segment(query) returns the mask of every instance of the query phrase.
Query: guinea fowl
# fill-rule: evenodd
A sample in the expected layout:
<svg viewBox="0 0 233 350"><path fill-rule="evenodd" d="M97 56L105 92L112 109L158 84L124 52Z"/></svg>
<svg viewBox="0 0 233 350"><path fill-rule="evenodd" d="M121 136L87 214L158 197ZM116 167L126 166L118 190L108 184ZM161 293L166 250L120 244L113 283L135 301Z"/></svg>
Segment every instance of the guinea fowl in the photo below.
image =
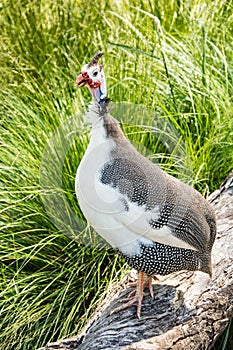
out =
<svg viewBox="0 0 233 350"><path fill-rule="evenodd" d="M139 153L125 137L118 123L109 113L106 85L103 69L98 62L103 53L99 52L83 68L76 81L77 86L88 86L92 95L92 102L86 117L87 121L91 123L91 134L90 141L85 154L78 167L76 178L76 193L80 207L85 217L90 224L126 261L129 265L138 271L138 278L135 295L114 311L118 311L137 303L137 316L140 317L144 285L146 277L151 295L153 295L152 278L155 274L165 275L182 270L199 270L211 275L211 252L216 233L216 223L214 213L207 201L196 190L164 172L157 166Z"/></svg>

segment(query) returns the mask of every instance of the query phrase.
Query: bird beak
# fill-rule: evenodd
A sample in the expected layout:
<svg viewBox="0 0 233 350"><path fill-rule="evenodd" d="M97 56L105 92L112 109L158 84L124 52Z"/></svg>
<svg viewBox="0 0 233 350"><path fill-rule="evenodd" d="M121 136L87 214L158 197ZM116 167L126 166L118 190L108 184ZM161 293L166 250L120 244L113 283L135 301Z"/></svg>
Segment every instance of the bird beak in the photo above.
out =
<svg viewBox="0 0 233 350"><path fill-rule="evenodd" d="M78 76L76 80L76 83L77 87L82 87L86 85L88 84L86 83L88 83L86 78L82 73L82 71Z"/></svg>

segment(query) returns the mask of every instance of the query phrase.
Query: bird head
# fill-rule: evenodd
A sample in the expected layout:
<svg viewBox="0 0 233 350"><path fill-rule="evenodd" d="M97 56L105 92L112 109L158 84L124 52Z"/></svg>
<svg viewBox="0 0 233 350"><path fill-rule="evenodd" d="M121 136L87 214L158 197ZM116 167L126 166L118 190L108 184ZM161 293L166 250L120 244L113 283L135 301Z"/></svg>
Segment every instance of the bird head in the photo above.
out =
<svg viewBox="0 0 233 350"><path fill-rule="evenodd" d="M98 62L99 58L104 54L101 52L97 52L93 57L89 63L83 66L81 71L76 80L76 85L79 87L88 86L91 92L93 99L98 103L102 102L100 101L104 99L105 99L107 94L105 78L103 68Z"/></svg>

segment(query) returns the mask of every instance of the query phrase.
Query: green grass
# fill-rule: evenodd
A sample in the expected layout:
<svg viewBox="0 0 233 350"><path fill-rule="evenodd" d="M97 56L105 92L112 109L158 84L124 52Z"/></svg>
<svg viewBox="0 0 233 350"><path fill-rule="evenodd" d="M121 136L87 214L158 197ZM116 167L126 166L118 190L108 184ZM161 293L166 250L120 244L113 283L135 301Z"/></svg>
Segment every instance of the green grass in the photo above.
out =
<svg viewBox="0 0 233 350"><path fill-rule="evenodd" d="M131 142L167 171L191 184L206 196L218 187L233 167L233 120L232 116L233 76L232 30L233 26L233 7L228 0L158 1L98 1L98 7L95 3L79 0L51 1L3 0L0 5L0 74L0 143L1 147L0 180L1 191L0 222L1 277L0 284L0 347L5 350L35 349L49 341L77 334L93 311L99 299L114 281L119 280L124 272L124 264L111 249L100 249L101 241L85 224L74 194L74 180L76 169L88 143L88 134L83 125L81 111L90 99L87 89L75 90L75 79L83 63L87 62L94 53L101 49L105 54L103 58L109 91L109 96L114 102L127 104L114 106L115 112ZM233 329L231 323L215 345L214 350L233 349L231 336Z"/></svg>

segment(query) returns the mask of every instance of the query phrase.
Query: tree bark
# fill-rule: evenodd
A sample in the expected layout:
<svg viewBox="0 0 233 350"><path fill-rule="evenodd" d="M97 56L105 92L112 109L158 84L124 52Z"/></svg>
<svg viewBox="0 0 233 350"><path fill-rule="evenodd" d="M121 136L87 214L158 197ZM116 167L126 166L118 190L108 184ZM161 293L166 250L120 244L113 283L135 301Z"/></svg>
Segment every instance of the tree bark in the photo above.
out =
<svg viewBox="0 0 233 350"><path fill-rule="evenodd" d="M136 305L119 312L111 314L112 310L120 305L121 299L126 298L133 288L128 286L126 279L116 287L91 319L82 333L76 337L49 344L43 349L53 350L57 349L96 350L110 349L133 350L167 350L192 350L211 349L217 338L227 326L229 319L233 317L233 195L233 173L231 173L221 186L220 190L214 192L210 197L210 201L215 209L217 220L218 234L213 249L213 275L212 279L202 272L178 272L159 278L159 282L153 283L154 297L152 299L147 290L143 300L141 320L136 317Z"/></svg>

